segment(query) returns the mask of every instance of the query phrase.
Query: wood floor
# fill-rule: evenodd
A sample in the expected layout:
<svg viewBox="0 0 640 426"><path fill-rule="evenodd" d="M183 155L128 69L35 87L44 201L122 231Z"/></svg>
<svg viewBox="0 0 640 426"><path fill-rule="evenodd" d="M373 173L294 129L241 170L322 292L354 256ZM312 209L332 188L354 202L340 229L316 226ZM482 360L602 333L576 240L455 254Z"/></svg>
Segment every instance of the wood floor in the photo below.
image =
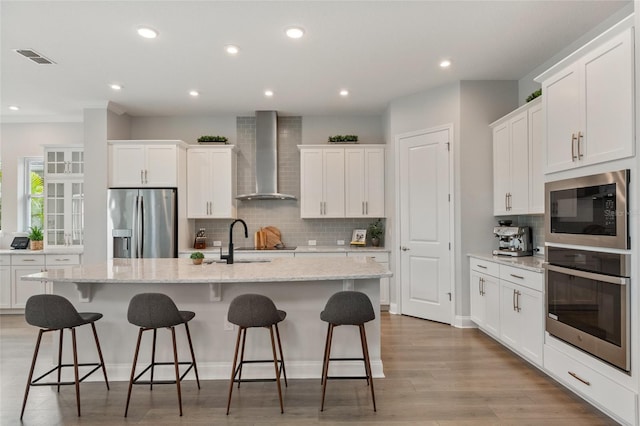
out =
<svg viewBox="0 0 640 426"><path fill-rule="evenodd" d="M247 383L235 390L230 414L225 416L227 381L203 381L199 392L193 380L183 382L183 417L179 417L175 387L171 385L156 386L151 393L146 387L135 387L128 418L123 417L127 391L127 382L112 382L110 391L100 382L81 383L82 418L76 416L74 386L64 386L58 395L51 387L32 388L23 421L19 417L26 379L38 329L25 324L22 316L0 316L0 425L116 425L125 424L164 425L228 425L251 426L300 425L491 425L611 425L616 423L477 330L456 328L413 318L382 313L382 356L386 378L374 381L378 411L374 414L366 381L332 381L328 384L325 412L319 412L321 389L319 380L289 380L289 388L284 388L285 413L280 415L275 383ZM44 343L45 356L51 356L51 338ZM229 348L230 360L234 348Z"/></svg>

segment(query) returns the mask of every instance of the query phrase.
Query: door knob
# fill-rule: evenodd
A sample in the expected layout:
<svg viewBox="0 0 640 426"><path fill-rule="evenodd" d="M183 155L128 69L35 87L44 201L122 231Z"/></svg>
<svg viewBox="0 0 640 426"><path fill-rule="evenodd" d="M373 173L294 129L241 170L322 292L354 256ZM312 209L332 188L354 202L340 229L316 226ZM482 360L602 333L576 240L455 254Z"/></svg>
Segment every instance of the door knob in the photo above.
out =
<svg viewBox="0 0 640 426"><path fill-rule="evenodd" d="M410 249L410 248L403 246L401 246L401 250L404 251L409 251Z"/></svg>

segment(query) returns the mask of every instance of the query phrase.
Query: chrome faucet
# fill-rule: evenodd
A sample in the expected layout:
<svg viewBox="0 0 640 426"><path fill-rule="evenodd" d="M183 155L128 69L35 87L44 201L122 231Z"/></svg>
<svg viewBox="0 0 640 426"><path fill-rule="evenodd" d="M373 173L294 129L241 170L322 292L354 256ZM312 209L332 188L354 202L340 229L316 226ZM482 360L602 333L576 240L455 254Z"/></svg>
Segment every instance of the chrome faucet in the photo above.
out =
<svg viewBox="0 0 640 426"><path fill-rule="evenodd" d="M223 256L222 252L222 248L220 248L220 256L221 260L226 260L226 264L234 264L234 256L233 233L233 229L234 225L238 222L242 223L244 227L245 238L248 238L248 231L246 223L241 219L237 219L231 223L229 230L229 241L228 254Z"/></svg>

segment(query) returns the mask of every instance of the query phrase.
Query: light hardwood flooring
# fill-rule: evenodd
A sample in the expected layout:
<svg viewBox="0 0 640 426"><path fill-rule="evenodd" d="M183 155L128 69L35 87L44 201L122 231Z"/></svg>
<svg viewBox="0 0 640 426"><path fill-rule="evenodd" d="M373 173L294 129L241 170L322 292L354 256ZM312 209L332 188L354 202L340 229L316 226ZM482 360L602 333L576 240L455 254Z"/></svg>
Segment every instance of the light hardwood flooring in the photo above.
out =
<svg viewBox="0 0 640 426"><path fill-rule="evenodd" d="M617 424L478 330L457 328L409 317L382 313L382 356L386 378L374 381L378 412L373 412L368 388L363 380L332 381L328 383L325 411L319 412L321 389L320 380L290 380L284 391L285 413L280 415L275 383L248 383L234 390L231 413L225 416L228 381L202 381L202 389L198 391L194 380L183 381L183 417L178 416L176 391L173 385L156 386L152 392L142 386L135 387L128 418L123 417L128 383L113 381L109 392L102 381L81 383L82 418L76 416L74 386L63 386L59 394L51 387L32 387L23 421L19 420L24 388L38 330L26 324L22 316L0 316L0 425L110 425L133 424L156 425L228 425L251 426L300 425L396 425L608 425ZM51 337L45 343L43 357L51 356ZM234 348L229 348L230 361ZM193 336L196 345L200 336ZM286 358L286 340L283 344Z"/></svg>

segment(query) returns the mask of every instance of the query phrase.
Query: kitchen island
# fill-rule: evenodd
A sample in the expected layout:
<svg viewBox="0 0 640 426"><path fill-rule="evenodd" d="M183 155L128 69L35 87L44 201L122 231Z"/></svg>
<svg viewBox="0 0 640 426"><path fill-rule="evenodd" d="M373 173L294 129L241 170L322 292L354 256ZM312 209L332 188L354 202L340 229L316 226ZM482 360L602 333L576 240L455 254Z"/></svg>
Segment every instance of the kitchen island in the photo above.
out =
<svg viewBox="0 0 640 426"><path fill-rule="evenodd" d="M147 292L160 292L169 295L181 310L193 310L196 314L190 325L200 377L204 379L229 379L237 329L225 321L230 301L240 294L257 293L270 297L278 308L287 312L287 317L279 326L289 378L320 378L324 343L327 324L320 320L319 315L329 297L337 291L353 289L367 294L375 307L379 305L379 280L392 274L371 258L284 258L229 265L221 263L193 265L190 259L114 259L101 264L72 267L29 275L24 280L45 280L53 282L52 291L69 299L79 311L103 313L104 317L96 323L110 380L128 380L138 328L127 322L128 301L136 294ZM334 334L333 357L356 357L361 355L357 327L338 327ZM384 377L380 354L380 316L366 325L373 373L374 377ZM247 333L247 357L266 359L270 358L269 334L259 328ZM332 367L334 375L363 375L362 362L344 362ZM168 332L159 331L157 357L163 360L172 360ZM273 375L272 364L247 366L247 377L269 377ZM190 359L183 332L177 333L180 359ZM91 331L79 328L78 334L81 344L91 348ZM96 354L83 350L79 362L88 362ZM144 346L142 354L150 354L150 349Z"/></svg>

